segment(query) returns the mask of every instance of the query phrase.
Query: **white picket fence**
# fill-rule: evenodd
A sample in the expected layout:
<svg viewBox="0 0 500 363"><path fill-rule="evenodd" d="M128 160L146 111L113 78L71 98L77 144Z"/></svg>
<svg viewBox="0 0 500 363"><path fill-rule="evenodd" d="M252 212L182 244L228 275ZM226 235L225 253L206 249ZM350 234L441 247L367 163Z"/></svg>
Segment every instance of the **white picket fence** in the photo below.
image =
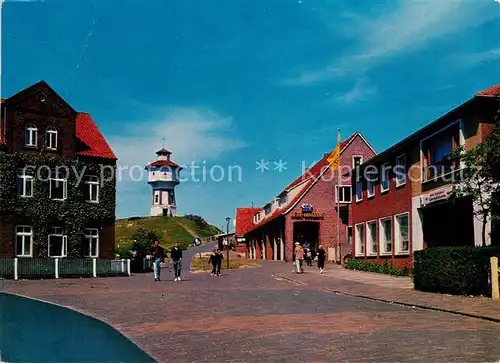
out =
<svg viewBox="0 0 500 363"><path fill-rule="evenodd" d="M90 277L115 276L131 276L131 263L130 259L105 260L93 258L80 259L60 258L14 258L12 259L0 259L0 277L5 278L12 278L15 280L29 278L50 278L73 277Z"/></svg>

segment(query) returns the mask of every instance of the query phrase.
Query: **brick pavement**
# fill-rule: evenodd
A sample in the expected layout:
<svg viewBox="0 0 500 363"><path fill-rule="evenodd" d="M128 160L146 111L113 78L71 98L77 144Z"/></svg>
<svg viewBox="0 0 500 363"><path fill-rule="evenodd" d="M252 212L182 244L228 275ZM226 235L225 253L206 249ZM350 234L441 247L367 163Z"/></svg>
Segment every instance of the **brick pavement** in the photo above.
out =
<svg viewBox="0 0 500 363"><path fill-rule="evenodd" d="M300 275L294 274L289 269L284 269L277 275L288 279L327 291L377 300L386 301L425 308L429 308L471 316L475 316L486 319L500 322L500 301L495 301L489 298L482 297L455 296L443 294L428 293L414 290L411 278L407 277L397 277L367 272L347 270L337 265L329 264L326 269L324 275L320 275L315 267L305 267L305 273Z"/></svg>
<svg viewBox="0 0 500 363"><path fill-rule="evenodd" d="M432 361L439 362L462 361L473 362L496 361L500 359L500 345L499 324L441 312L429 311L334 294L324 290L310 281L333 278L310 273L299 276L303 281L294 284L276 279L272 276L290 270L291 265L276 262L263 264L260 268L225 271L220 278L204 273L184 275L186 279L180 282L167 281L153 282L151 274L126 277L71 280L4 281L4 290L46 300L84 312L107 322L123 333L159 361L196 362L220 361L225 362L361 362Z"/></svg>

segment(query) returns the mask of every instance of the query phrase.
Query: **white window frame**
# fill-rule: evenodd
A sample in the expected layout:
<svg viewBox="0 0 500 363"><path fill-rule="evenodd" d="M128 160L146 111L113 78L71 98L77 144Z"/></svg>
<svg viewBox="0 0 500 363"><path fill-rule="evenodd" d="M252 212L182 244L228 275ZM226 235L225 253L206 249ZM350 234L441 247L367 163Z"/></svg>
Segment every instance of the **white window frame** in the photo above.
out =
<svg viewBox="0 0 500 363"><path fill-rule="evenodd" d="M375 195L375 187L376 173L374 172L372 173L367 173L366 181L367 183L367 198L373 198Z"/></svg>
<svg viewBox="0 0 500 363"><path fill-rule="evenodd" d="M385 163L383 164L382 164L380 172L380 187L381 193L385 193L385 192L389 191L390 187L390 170L389 163ZM384 179L387 179L387 188L383 188L383 183Z"/></svg>
<svg viewBox="0 0 500 363"><path fill-rule="evenodd" d="M395 253L398 255L409 255L410 253L410 240L411 232L410 213L408 212L403 212L405 213L396 214L394 217L394 227ZM400 239L400 225L398 219L398 218L403 216L406 216L408 220L408 232L407 230L408 236L408 250L404 251L402 248L402 242Z"/></svg>
<svg viewBox="0 0 500 363"><path fill-rule="evenodd" d="M355 189L355 194L356 202L361 202L363 199L363 187L361 178L358 178L358 180L356 180ZM360 197L358 195L358 184L361 192Z"/></svg>
<svg viewBox="0 0 500 363"><path fill-rule="evenodd" d="M95 228L86 228L84 231L84 235L85 243L89 245L88 246L89 254L86 254L85 257L98 258L99 254L99 241L100 237L99 234L99 229ZM91 254L92 248L92 243L96 242L96 251L94 255Z"/></svg>
<svg viewBox="0 0 500 363"><path fill-rule="evenodd" d="M32 197L33 197L34 189L34 176L27 172L27 170L33 168L28 166L23 168L18 169L17 176L16 174L17 182L17 183L21 182L22 184L22 189L23 189L21 194L18 193L18 195L25 198ZM31 194L28 195L26 192L28 183L32 184L31 185Z"/></svg>
<svg viewBox="0 0 500 363"><path fill-rule="evenodd" d="M348 245L352 245L352 240L354 236L353 229L353 227L351 226L346 226L346 244ZM351 229L351 240L349 240L349 229Z"/></svg>
<svg viewBox="0 0 500 363"><path fill-rule="evenodd" d="M366 248L366 236L365 223L359 223L355 225L354 237L355 243L355 253L356 257L363 257L365 256ZM359 230L359 226L363 228L363 230L360 234ZM360 239L361 235L363 239L363 244L362 244ZM363 250L362 252L360 251Z"/></svg>
<svg viewBox="0 0 500 363"><path fill-rule="evenodd" d="M50 199L55 200L66 200L67 198L67 179L59 176L60 175L53 176L54 174L52 173L56 173L58 172L56 169L55 171L51 171L51 174L49 178L49 195ZM63 198L53 198L52 195L52 181L64 183L63 184Z"/></svg>
<svg viewBox="0 0 500 363"><path fill-rule="evenodd" d="M25 127L24 142L26 147L34 147L36 148L38 144L38 127L32 123L28 123ZM29 141L26 140L26 133L29 132Z"/></svg>
<svg viewBox="0 0 500 363"><path fill-rule="evenodd" d="M45 135L45 148L49 150L57 150L58 146L58 130L53 126L49 126L46 128Z"/></svg>
<svg viewBox="0 0 500 363"><path fill-rule="evenodd" d="M157 205L160 203L160 191L155 190L154 193L153 198L153 202L156 206Z"/></svg>
<svg viewBox="0 0 500 363"><path fill-rule="evenodd" d="M62 228L60 227L51 227L51 232L48 236L48 257L54 258L65 257L67 256L67 235L65 235ZM54 255L50 255L50 251L51 237L62 237L62 247L61 251L63 253L59 256Z"/></svg>
<svg viewBox="0 0 500 363"><path fill-rule="evenodd" d="M367 220L365 229L366 231L366 237L367 251L367 255L372 256L377 256L379 248L378 243L378 224L376 219L374 220L368 221ZM375 235L373 236L370 232L369 225L375 225ZM373 251L373 247L372 238L374 237L375 239L375 245L377 249L377 251Z"/></svg>
<svg viewBox="0 0 500 363"><path fill-rule="evenodd" d="M424 167L425 169L424 160L425 160L423 146L424 142L433 137L445 131L449 128L455 126L458 122L459 128L459 146L465 146L464 126L465 127L463 119L457 119L456 121L452 122L446 126L427 136L421 139L420 140L420 176L421 184L431 181L435 181L435 178L430 178L428 179L424 178ZM441 178L443 178L450 174L454 172L454 171L438 176ZM460 168L466 167L462 161L460 164Z"/></svg>
<svg viewBox="0 0 500 363"><path fill-rule="evenodd" d="M396 174L396 187L404 186L407 182L407 163L406 154L402 154L397 157L395 162ZM404 178L401 182L398 178L398 174L402 175ZM403 169L401 174L399 170L402 167ZM402 158L403 162L401 163L400 159L401 160Z"/></svg>
<svg viewBox="0 0 500 363"><path fill-rule="evenodd" d="M355 166L355 159L359 158L360 159L360 163L359 165L363 164L363 156L361 155L353 155L352 158L352 167L354 170Z"/></svg>
<svg viewBox="0 0 500 363"><path fill-rule="evenodd" d="M335 196L335 201L338 203L345 203L347 204L352 202L352 186L350 185L336 185L335 187L336 191ZM340 200L339 197L339 192L340 188L348 188L349 192L348 195L350 195L350 199L348 202L344 200ZM342 199L344 199L343 197Z"/></svg>
<svg viewBox="0 0 500 363"><path fill-rule="evenodd" d="M99 185L99 180L97 176L89 175L88 175L83 178L85 178L84 183L85 187L89 189L89 193L90 199L86 200L87 202L94 203L99 203L99 194L100 190ZM94 186L96 188L95 195L92 191Z"/></svg>
<svg viewBox="0 0 500 363"><path fill-rule="evenodd" d="M379 255L382 256L391 256L393 252L394 248L393 234L394 228L394 224L392 216L388 216L379 219L379 227L378 225L379 231L378 233L379 237ZM389 220L391 223L391 232L390 236L391 240L391 251L387 252L385 248L385 230L383 227L383 223Z"/></svg>
<svg viewBox="0 0 500 363"><path fill-rule="evenodd" d="M16 257L32 257L33 255L33 227L28 225L19 225L15 227L15 251ZM17 240L18 236L22 236L23 238L23 244L21 254L17 249ZM26 241L26 238L29 238L29 254L24 254L24 249ZM21 229L30 228L30 232L20 232L19 229L23 228Z"/></svg>

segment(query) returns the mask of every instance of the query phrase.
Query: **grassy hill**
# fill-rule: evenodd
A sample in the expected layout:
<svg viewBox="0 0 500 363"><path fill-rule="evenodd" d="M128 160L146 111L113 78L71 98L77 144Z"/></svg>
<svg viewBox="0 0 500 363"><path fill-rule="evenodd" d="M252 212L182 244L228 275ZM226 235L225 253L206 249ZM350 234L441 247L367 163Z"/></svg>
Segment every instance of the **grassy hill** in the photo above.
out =
<svg viewBox="0 0 500 363"><path fill-rule="evenodd" d="M194 237L204 238L221 232L217 227L208 224L200 219L198 221L188 216L184 217L172 217L160 216L158 217L134 217L117 220L115 224L115 243L121 247L124 247L132 244L132 236L138 228L144 228L154 232L159 236L161 245L169 246L176 242L183 244L190 244Z"/></svg>

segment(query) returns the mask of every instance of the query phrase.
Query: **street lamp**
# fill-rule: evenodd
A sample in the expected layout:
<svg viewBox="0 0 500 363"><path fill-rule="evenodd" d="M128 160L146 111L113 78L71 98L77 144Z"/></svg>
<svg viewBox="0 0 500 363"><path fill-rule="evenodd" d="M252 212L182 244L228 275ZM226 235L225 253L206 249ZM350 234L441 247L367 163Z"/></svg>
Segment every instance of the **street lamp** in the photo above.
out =
<svg viewBox="0 0 500 363"><path fill-rule="evenodd" d="M226 228L226 232L227 250L227 257L226 259L227 269L229 269L229 234L229 224L231 219L230 217L226 217L226 223L227 221Z"/></svg>

